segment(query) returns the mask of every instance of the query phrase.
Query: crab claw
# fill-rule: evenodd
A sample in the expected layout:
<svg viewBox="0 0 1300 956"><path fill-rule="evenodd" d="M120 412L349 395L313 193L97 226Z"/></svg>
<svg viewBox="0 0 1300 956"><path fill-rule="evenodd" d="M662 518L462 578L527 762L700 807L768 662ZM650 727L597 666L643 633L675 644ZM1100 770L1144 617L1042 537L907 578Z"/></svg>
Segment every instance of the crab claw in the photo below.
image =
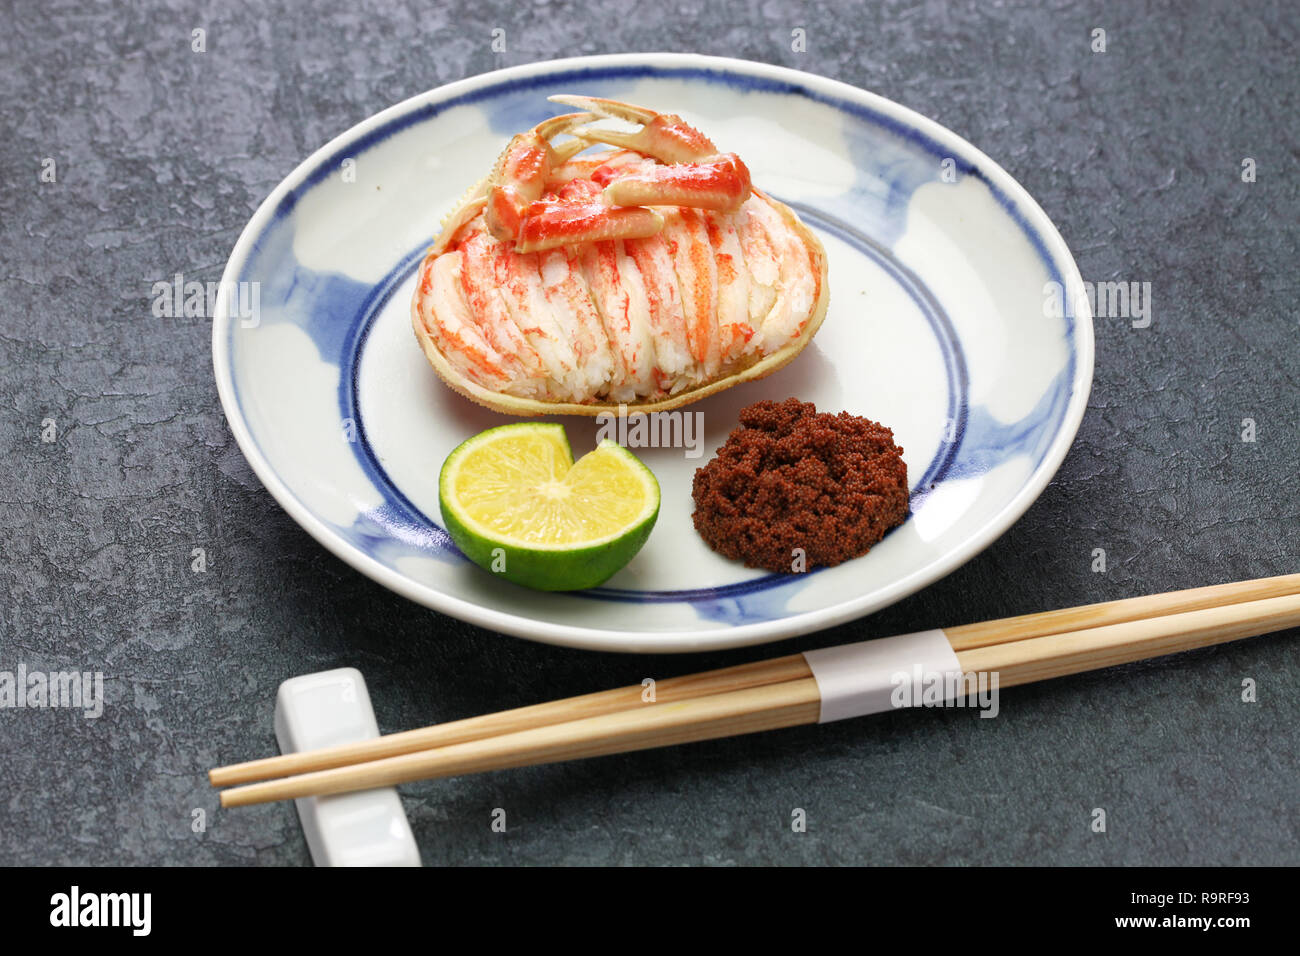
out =
<svg viewBox="0 0 1300 956"><path fill-rule="evenodd" d="M674 114L661 114L646 108L607 99L568 95L558 95L548 98L553 102L577 107L600 118L613 118L640 125L641 129L631 133L606 130L583 126L573 131L574 135L596 142L633 150L666 163L679 163L704 160L717 154L716 146L705 135Z"/></svg>
<svg viewBox="0 0 1300 956"><path fill-rule="evenodd" d="M529 131L513 137L498 159L490 181L484 215L489 233L500 241L518 236L524 210L543 195L548 176L553 169L587 147L586 140L576 139L557 147L551 145L551 139L596 118L594 114L585 112L558 116L547 119Z"/></svg>
<svg viewBox="0 0 1300 956"><path fill-rule="evenodd" d="M551 96L552 101L579 107L589 114L641 124L641 129L631 133L608 130L586 125L566 130L578 140L633 150L661 163L609 180L605 193L606 201L615 206L674 205L728 212L736 211L751 195L751 178L747 168L735 153L720 154L711 140L674 114L661 114L645 108L606 99L569 95Z"/></svg>

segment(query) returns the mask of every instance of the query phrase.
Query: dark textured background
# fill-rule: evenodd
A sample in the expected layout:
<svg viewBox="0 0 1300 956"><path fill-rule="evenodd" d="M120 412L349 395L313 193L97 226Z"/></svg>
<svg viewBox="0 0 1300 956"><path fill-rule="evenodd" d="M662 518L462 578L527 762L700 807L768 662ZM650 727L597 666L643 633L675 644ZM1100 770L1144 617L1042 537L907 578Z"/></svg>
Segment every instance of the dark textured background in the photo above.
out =
<svg viewBox="0 0 1300 956"><path fill-rule="evenodd" d="M1293 4L894 4L615 4L481 2L450 7L352 0L315 5L148 2L119 6L66 2L0 6L0 72L3 259L0 282L2 504L0 670L104 670L109 703L98 721L59 711L0 711L0 863L304 864L309 858L291 805L221 812L204 776L210 766L273 751L272 696L285 677L350 664L366 674L385 731L847 640L1298 569L1297 226L1297 7ZM660 49L746 57L831 76L893 98L957 131L1009 169L1056 221L1087 279L1151 282L1154 323L1138 331L1122 318L1098 320L1096 382L1078 439L1051 487L1008 534L950 578L869 619L777 646L687 658L620 657L549 648L475 629L397 598L328 554L280 511L249 470L226 427L212 380L207 321L151 317L150 283L174 275L213 281L256 204L309 152L368 115L417 92L493 68L566 55ZM427 863L1298 863L1300 652L1295 632L1006 692L997 721L962 711L913 712L655 752L404 787L403 795ZM43 157L57 160L57 184L38 181ZM1092 808L1108 810L1108 833L1090 832ZM492 808L507 809L507 833L489 831ZM1258 681L1259 702L1240 702L1244 677ZM1090 51L1092 28L1107 29L1107 53ZM207 29L207 53L191 52L192 28ZM791 833L793 807L807 810L808 832ZM1242 158L1257 160L1258 182L1241 182ZM210 556L205 574L189 570L193 547ZM794 27L807 29L807 53L790 51ZM207 808L207 832L191 832L192 809ZM489 49L495 27L505 28L509 53ZM1256 420L1257 442L1240 441L1242 419ZM1106 574L1090 570L1096 547L1108 553ZM45 418L57 422L57 442L40 441Z"/></svg>

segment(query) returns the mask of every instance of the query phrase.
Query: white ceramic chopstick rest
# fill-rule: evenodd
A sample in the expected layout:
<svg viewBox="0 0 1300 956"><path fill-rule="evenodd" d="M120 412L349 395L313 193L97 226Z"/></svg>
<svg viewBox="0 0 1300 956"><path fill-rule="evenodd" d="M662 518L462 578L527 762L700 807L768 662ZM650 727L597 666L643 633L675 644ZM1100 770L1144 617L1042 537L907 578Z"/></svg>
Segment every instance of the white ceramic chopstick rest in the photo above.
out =
<svg viewBox="0 0 1300 956"><path fill-rule="evenodd" d="M418 848L396 789L392 787L358 792L297 799L295 804L315 866L421 866ZM299 752L377 738L379 732L364 679L355 668L343 668L288 679L280 685L276 700L275 731L282 753Z"/></svg>
<svg viewBox="0 0 1300 956"><path fill-rule="evenodd" d="M893 697L900 680L912 681L915 675L953 677L961 675L961 666L943 630L936 629L808 651L803 654L817 682L821 698L820 723L885 712L896 709Z"/></svg>

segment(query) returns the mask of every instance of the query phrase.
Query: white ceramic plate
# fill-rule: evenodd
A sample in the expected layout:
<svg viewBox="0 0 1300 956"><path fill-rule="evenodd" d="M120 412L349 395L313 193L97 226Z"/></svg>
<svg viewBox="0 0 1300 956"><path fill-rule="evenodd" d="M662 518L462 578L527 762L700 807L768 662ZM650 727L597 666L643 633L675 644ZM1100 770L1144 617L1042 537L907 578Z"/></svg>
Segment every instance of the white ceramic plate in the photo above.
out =
<svg viewBox="0 0 1300 956"><path fill-rule="evenodd" d="M1049 304L1085 302L1076 264L1045 213L1006 172L960 137L887 99L814 75L737 60L686 55L639 54L561 60L518 67L457 82L397 104L336 138L296 168L259 208L233 250L217 302L212 342L217 383L230 426L255 472L290 515L337 556L404 597L488 628L546 642L609 651L693 651L762 643L823 628L878 610L946 574L990 544L1020 516L1050 481L1072 440L1087 402L1093 367L1092 317L1085 308L1052 309ZM416 266L443 216L488 169L509 137L557 111L545 97L562 92L599 95L679 113L749 164L756 184L793 206L821 236L829 254L830 308L820 334L792 365L763 381L742 385L686 408L704 417L697 448L635 449L660 479L664 499L658 524L641 554L605 586L582 593L542 594L511 585L467 563L441 529L436 477L445 455L465 437L509 420L465 401L438 381L413 338L408 309ZM776 575L744 568L711 552L691 526L691 477L736 426L738 409L759 399L793 397L885 422L904 448L913 492L910 518L863 558L803 575ZM564 420L577 455L594 446L598 424L590 418Z"/></svg>

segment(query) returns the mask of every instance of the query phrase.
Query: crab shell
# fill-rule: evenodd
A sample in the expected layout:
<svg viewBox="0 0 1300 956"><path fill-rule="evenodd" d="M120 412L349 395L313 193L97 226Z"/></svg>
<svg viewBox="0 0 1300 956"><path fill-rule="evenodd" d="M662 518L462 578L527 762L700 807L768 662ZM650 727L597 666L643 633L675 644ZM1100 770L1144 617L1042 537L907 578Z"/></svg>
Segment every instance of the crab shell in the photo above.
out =
<svg viewBox="0 0 1300 956"><path fill-rule="evenodd" d="M672 410L720 392L740 383L759 380L787 365L808 345L824 320L829 300L826 253L820 241L789 207L754 187L752 195L769 204L805 242L818 274L816 299L810 316L798 335L776 351L714 380L661 398L632 402L552 402L521 397L485 388L459 373L442 353L420 314L418 296L412 296L411 314L414 331L425 355L441 379L457 393L496 412L514 416L568 415L585 416L642 414ZM442 254L462 225L473 218L471 211L479 207L487 185L486 180L470 190L460 205L446 219L442 233L421 264L416 274L422 273L429 260Z"/></svg>

